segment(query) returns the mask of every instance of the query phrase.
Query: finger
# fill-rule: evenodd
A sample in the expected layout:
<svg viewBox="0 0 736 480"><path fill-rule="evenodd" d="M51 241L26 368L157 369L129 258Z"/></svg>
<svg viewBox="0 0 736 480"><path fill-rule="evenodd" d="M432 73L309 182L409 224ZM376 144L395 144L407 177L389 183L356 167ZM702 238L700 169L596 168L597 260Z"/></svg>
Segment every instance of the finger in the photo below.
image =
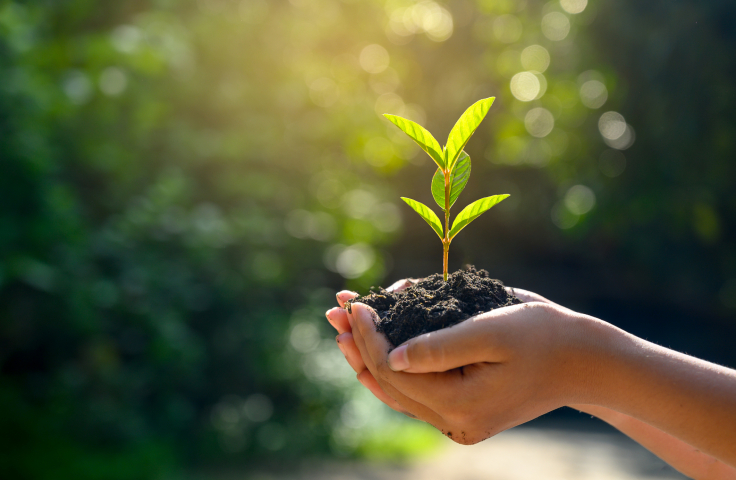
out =
<svg viewBox="0 0 736 480"><path fill-rule="evenodd" d="M549 300L536 293L526 290L518 288L512 287L505 287L506 291L520 299L524 303L536 301L539 301L547 303L554 303Z"/></svg>
<svg viewBox="0 0 736 480"><path fill-rule="evenodd" d="M540 302L556 306L564 309L569 311L569 309L558 304L534 292L518 288L510 287L505 287L508 292L515 295L518 298L524 303L535 302Z"/></svg>
<svg viewBox="0 0 736 480"><path fill-rule="evenodd" d="M326 317L331 325L338 331L338 335L339 334L352 331L348 320L346 311L342 308L338 307L334 307L326 312Z"/></svg>
<svg viewBox="0 0 736 480"><path fill-rule="evenodd" d="M387 288L386 290L390 292L398 292L403 290L419 282L419 279L407 278L409 279L403 279L396 282Z"/></svg>
<svg viewBox="0 0 736 480"><path fill-rule="evenodd" d="M403 407L404 410L413 417L421 419L433 425L442 431L443 420L434 410L408 397L389 383L376 377L376 368L367 352L364 340L357 330L353 336L357 347L361 353L361 356L365 359L367 369L381 389Z"/></svg>
<svg viewBox="0 0 736 480"><path fill-rule="evenodd" d="M356 373L357 377L361 384L367 388L381 401L391 408L414 418L417 418L405 409L394 399L387 394L381 387L367 368L361 356L352 334L348 331L337 336L336 340L340 349L345 356L347 361Z"/></svg>
<svg viewBox="0 0 736 480"><path fill-rule="evenodd" d="M384 335L377 332L373 319L376 314L370 307L361 303L354 303L352 307L352 319L353 333L356 343L360 347L360 341L364 342L364 348L359 349L366 364L381 385L385 387L383 381L393 386L404 395L431 408L435 404L440 403L455 390L457 378L455 374L450 375L435 373L424 375L416 375L392 370L389 366L387 359L390 345ZM393 396L393 392L388 392Z"/></svg>
<svg viewBox="0 0 736 480"><path fill-rule="evenodd" d="M337 301L340 307L343 308L345 307L345 302L360 295L358 293L350 291L344 290L337 293L336 296Z"/></svg>
<svg viewBox="0 0 736 480"><path fill-rule="evenodd" d="M411 373L442 372L477 363L502 363L506 357L501 336L503 332L503 327L508 321L519 322L529 315L536 305L543 305L537 302L532 302L526 304L503 307L468 319L454 326L415 337L392 351L389 355L388 362L393 370Z"/></svg>
<svg viewBox="0 0 736 480"><path fill-rule="evenodd" d="M408 279L402 279L397 281L387 288L386 287L386 291L391 292L397 292L405 289L409 286L411 285L411 284Z"/></svg>
<svg viewBox="0 0 736 480"><path fill-rule="evenodd" d="M361 356L357 346L356 345L353 336L350 332L346 332L337 336L336 340L340 349L345 356L347 361L356 373L361 373L367 368L365 363Z"/></svg>
<svg viewBox="0 0 736 480"><path fill-rule="evenodd" d="M358 372L357 378L361 384L369 390L370 390L373 395L385 404L394 410L412 417L416 418L414 415L405 410L403 406L385 392L378 383L370 372L370 371L366 369L359 373Z"/></svg>

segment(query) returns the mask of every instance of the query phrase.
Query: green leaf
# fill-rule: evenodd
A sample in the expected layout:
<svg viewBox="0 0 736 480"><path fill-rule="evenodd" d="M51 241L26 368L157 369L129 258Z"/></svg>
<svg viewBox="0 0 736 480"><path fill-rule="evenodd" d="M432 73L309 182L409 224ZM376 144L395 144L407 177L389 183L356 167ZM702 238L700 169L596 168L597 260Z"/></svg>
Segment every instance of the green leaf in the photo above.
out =
<svg viewBox="0 0 736 480"><path fill-rule="evenodd" d="M404 197L400 197L404 201L413 209L428 223L441 239L443 239L443 228L440 220L434 212L425 205L417 201Z"/></svg>
<svg viewBox="0 0 736 480"><path fill-rule="evenodd" d="M450 175L450 208L454 204L458 197L465 187L469 179L471 168L471 161L469 156L463 151L460 156L456 165ZM444 176L441 170L437 169L432 181L431 188L434 199L443 210L445 209L445 187Z"/></svg>
<svg viewBox="0 0 736 480"><path fill-rule="evenodd" d="M384 114L385 117L399 128L416 142L435 162L440 168L444 168L445 163L442 149L436 139L425 128L410 120L397 116L388 114Z"/></svg>
<svg viewBox="0 0 736 480"><path fill-rule="evenodd" d="M463 209L455 219L449 234L450 240L466 226L486 211L509 196L508 194L502 194L483 198L474 202Z"/></svg>
<svg viewBox="0 0 736 480"><path fill-rule="evenodd" d="M483 120L494 101L496 97L490 97L477 102L467 109L460 118L450 132L445 150L445 162L451 171L458 157L465 147L470 138Z"/></svg>

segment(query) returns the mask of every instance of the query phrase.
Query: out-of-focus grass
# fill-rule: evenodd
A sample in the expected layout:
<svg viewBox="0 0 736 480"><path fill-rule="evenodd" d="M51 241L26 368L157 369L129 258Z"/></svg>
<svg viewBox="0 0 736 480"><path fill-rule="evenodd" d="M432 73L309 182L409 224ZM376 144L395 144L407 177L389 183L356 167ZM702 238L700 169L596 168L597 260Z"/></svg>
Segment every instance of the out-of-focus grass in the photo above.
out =
<svg viewBox="0 0 736 480"><path fill-rule="evenodd" d="M426 424L415 421L406 421L386 425L379 430L371 429L361 438L356 453L370 460L379 461L404 461L419 457L425 457L437 451L443 443L443 439L436 429Z"/></svg>

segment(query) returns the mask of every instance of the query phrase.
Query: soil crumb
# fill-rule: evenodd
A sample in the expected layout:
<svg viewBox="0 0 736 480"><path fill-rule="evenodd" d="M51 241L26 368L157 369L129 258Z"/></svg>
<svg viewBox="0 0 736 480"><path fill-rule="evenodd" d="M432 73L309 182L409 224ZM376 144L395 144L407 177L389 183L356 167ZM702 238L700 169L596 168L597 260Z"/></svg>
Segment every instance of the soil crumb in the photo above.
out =
<svg viewBox="0 0 736 480"><path fill-rule="evenodd" d="M507 292L503 284L499 280L491 279L487 270L476 270L474 266L469 266L448 275L448 281L444 282L441 274L432 275L399 292L389 292L382 288L365 296L356 297L350 303L361 302L373 308L381 319L376 320L377 330L385 335L394 346L398 346L411 338L457 324L472 316L501 307L523 303L515 296Z"/></svg>

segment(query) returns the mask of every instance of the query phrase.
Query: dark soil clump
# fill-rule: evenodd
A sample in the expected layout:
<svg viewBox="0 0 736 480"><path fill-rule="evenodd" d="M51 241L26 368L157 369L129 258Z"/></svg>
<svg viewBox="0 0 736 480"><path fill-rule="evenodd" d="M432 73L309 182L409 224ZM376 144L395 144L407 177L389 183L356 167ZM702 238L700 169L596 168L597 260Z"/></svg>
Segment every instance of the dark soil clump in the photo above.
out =
<svg viewBox="0 0 736 480"><path fill-rule="evenodd" d="M490 278L487 270L477 270L470 265L467 269L451 273L448 277L448 281L444 282L441 274L432 275L399 292L388 292L382 288L365 296L357 297L349 303L360 302L373 308L381 319L376 322L378 332L383 332L394 346L398 346L411 338L457 324L472 316L501 307L522 303L518 298L506 291L501 282Z"/></svg>

